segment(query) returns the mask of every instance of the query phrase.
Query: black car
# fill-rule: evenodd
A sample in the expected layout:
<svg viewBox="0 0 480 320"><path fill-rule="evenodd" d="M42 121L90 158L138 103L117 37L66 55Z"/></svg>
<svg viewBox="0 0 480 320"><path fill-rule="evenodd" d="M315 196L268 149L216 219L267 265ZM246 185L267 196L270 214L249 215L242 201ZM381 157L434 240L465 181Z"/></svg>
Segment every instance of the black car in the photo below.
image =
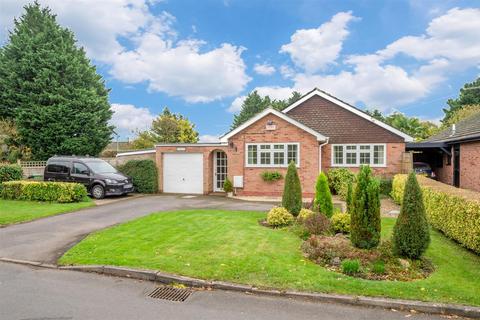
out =
<svg viewBox="0 0 480 320"><path fill-rule="evenodd" d="M90 157L62 156L54 156L48 160L44 172L44 181L74 182L84 184L91 195L98 200L110 195L123 195L134 191L132 181L132 179L119 172L107 162L101 159Z"/></svg>

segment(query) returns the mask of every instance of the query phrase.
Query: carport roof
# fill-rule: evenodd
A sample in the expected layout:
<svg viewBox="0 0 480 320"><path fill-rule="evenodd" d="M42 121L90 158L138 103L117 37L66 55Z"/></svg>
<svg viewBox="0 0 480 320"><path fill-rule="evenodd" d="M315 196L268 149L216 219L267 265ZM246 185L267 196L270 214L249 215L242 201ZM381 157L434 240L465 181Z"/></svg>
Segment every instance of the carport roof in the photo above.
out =
<svg viewBox="0 0 480 320"><path fill-rule="evenodd" d="M446 129L431 137L421 142L424 143L439 142L452 143L460 141L471 140L480 140L480 112L479 112L455 124L454 127Z"/></svg>

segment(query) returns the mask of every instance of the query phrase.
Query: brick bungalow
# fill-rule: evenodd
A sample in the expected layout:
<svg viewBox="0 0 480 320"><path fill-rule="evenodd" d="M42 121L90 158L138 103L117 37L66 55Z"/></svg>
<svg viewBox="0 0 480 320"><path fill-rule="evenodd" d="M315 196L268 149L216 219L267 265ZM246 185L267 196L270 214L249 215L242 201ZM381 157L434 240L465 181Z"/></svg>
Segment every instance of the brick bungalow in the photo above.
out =
<svg viewBox="0 0 480 320"><path fill-rule="evenodd" d="M449 128L423 141L416 143L410 143L406 146L408 150L417 151L414 155L414 161L429 163L432 169L436 174L438 180L447 184L462 188L480 191L480 112L470 117L461 121Z"/></svg>
<svg viewBox="0 0 480 320"><path fill-rule="evenodd" d="M275 182L264 182L260 174L265 171L278 171L285 175L288 163L294 161L297 165L304 196L309 197L313 195L315 181L318 173L336 167L348 167L355 171L363 164L369 164L378 175L391 176L402 171L402 158L405 151L405 143L413 140L411 137L396 129L371 117L362 111L318 89L314 89L281 112L273 109L265 110L242 125L222 136L219 143L173 144L160 144L155 146L155 154L159 175L159 188L161 192L170 193L208 194L214 192L222 192L224 179L228 176L234 184L236 194L250 196L279 196L283 190L283 180Z"/></svg>

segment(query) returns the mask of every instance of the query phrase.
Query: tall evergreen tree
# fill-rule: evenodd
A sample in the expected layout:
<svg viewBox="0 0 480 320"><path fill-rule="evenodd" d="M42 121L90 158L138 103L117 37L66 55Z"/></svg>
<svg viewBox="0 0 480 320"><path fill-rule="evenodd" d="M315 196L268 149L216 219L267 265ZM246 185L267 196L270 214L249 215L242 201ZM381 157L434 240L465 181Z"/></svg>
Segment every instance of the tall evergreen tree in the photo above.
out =
<svg viewBox="0 0 480 320"><path fill-rule="evenodd" d="M460 89L460 93L458 98L454 99L450 99L447 101L448 107L443 109L445 115L441 123L449 122L451 117L460 109L468 105L476 105L480 104L480 77L474 81L470 83L466 83L462 89Z"/></svg>
<svg viewBox="0 0 480 320"><path fill-rule="evenodd" d="M409 174L405 187L403 200L400 212L393 230L393 247L395 254L408 258L417 259L427 250L430 240L429 229L424 206L421 189L414 173Z"/></svg>
<svg viewBox="0 0 480 320"><path fill-rule="evenodd" d="M351 182L349 182L347 188L346 202L347 208L347 213L351 214L354 210L353 191L353 183Z"/></svg>
<svg viewBox="0 0 480 320"><path fill-rule="evenodd" d="M14 118L23 144L30 148L34 159L43 160L55 154L82 154L97 155L102 151L111 139L113 128L107 124L112 114L108 100L108 93L104 81L86 56L85 51L77 46L72 32L58 24L55 15L47 8L43 8L37 2L24 7L25 11L19 20L15 19L14 26L7 43L0 52L0 95L1 107L0 116Z"/></svg>
<svg viewBox="0 0 480 320"><path fill-rule="evenodd" d="M380 241L381 222L380 215L379 181L373 178L371 168L368 166L362 166L358 175L354 195L354 209L351 213L351 241L356 247L368 249L376 247Z"/></svg>
<svg viewBox="0 0 480 320"><path fill-rule="evenodd" d="M302 208L302 194L301 185L296 166L296 165L293 161L289 164L285 178L283 195L282 198L282 206L288 210L292 215L297 216Z"/></svg>
<svg viewBox="0 0 480 320"><path fill-rule="evenodd" d="M328 183L328 178L322 171L317 178L316 185L316 189L314 202L314 206L316 210L330 218L333 214L333 203L331 194L330 189Z"/></svg>

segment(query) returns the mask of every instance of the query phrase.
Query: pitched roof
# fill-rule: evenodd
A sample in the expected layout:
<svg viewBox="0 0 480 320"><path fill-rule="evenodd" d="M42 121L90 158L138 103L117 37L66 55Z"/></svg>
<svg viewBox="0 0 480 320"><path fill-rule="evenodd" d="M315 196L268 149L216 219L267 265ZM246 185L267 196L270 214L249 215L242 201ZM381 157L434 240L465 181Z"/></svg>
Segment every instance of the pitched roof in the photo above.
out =
<svg viewBox="0 0 480 320"><path fill-rule="evenodd" d="M317 137L317 141L324 141L328 138L318 132L307 126L290 117L284 113L271 108L268 108L253 117L238 127L232 130L224 135L220 137L220 141L224 142L233 136L269 114L273 114L284 120Z"/></svg>
<svg viewBox="0 0 480 320"><path fill-rule="evenodd" d="M444 130L421 142L453 142L463 140L476 139L480 139L480 112L479 112L467 118L462 120L455 124L455 130L451 127Z"/></svg>
<svg viewBox="0 0 480 320"><path fill-rule="evenodd" d="M283 110L283 113L287 113L293 109L300 105L314 96L319 96L357 115L393 133L398 136L402 137L406 141L414 141L413 137L383 122L372 117L365 112L339 99L328 93L317 88L315 88L303 96L298 100Z"/></svg>

